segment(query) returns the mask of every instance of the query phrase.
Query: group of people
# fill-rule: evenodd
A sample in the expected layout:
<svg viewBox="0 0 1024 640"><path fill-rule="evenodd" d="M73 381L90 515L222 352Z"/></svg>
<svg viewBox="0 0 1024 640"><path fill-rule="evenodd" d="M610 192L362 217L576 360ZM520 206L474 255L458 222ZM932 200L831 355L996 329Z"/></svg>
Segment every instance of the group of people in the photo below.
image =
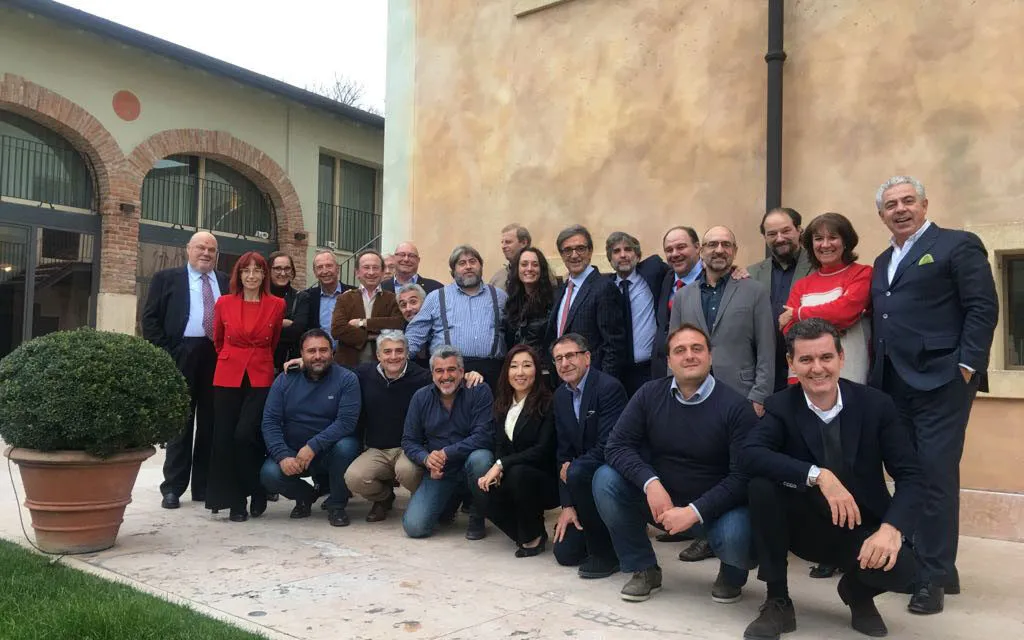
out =
<svg viewBox="0 0 1024 640"><path fill-rule="evenodd" d="M736 266L737 240L727 227L671 227L662 238L664 256L643 256L638 239L625 232L611 233L604 246L614 273L602 274L592 263L594 239L583 225L568 226L555 240L567 276L560 282L525 228L515 223L502 229L501 248L507 262L485 282L482 256L470 245L457 245L448 258L452 282L444 284L419 275L419 250L406 241L388 258L370 249L356 256L357 288L340 283L334 253L319 251L313 261L317 284L301 292L290 287L295 267L286 253L241 255L228 278L216 271L216 238L201 231L188 243L188 265L154 275L143 318L144 336L172 354L190 386L193 413L180 438L167 444L162 506L175 509L187 487L212 510L229 509L232 522L259 516L278 495L294 500L291 518L307 517L322 494L330 525L348 526L347 502L353 494L369 501L368 523L387 519L399 485L411 494L401 522L408 537L426 537L467 510L466 539L483 539L488 519L515 543L515 557L534 557L547 550L586 580L631 573L620 596L642 602L661 588L662 576L648 531L660 528L659 540L696 539L679 559L719 558L710 597L721 604L738 601L752 569L767 586L767 598L743 637L768 640L796 628L787 585L787 553L816 562L819 576L842 571L837 590L859 632L878 637L888 632L872 600L883 591L909 592L911 613L936 614L961 586L956 568L960 459L973 396L982 389L999 308L985 246L971 233L941 228L927 219L926 189L914 178L897 175L875 193L878 215L891 234L890 246L870 266L857 262L858 236L846 216L826 212L807 223L790 207L770 210L759 227L770 257L744 268ZM545 511L560 508L553 532L545 528Z"/></svg>

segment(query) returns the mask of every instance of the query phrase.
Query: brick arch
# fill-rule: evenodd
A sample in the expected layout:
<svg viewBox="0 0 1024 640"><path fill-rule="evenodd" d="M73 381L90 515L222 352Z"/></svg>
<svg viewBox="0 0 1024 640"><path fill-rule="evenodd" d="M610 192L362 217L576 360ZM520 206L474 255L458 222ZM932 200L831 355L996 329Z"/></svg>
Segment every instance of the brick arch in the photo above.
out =
<svg viewBox="0 0 1024 640"><path fill-rule="evenodd" d="M287 174L279 164L256 147L237 138L226 132L197 129L174 129L157 133L140 143L125 160L135 201L140 199L143 180L158 160L174 155L199 155L216 160L238 171L269 196L274 207L276 218L278 246L292 256L296 266L296 281L300 284L305 282L307 241L299 198Z"/></svg>

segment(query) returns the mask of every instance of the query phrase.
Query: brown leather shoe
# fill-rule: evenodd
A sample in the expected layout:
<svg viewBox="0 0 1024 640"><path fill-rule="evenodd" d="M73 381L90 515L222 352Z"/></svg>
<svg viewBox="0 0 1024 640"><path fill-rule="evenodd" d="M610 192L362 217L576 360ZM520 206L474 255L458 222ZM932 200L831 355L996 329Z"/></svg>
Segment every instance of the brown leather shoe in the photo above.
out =
<svg viewBox="0 0 1024 640"><path fill-rule="evenodd" d="M393 508L395 497L394 493L392 493L389 498L383 501L374 502L366 518L366 522L379 522L385 520L389 511Z"/></svg>

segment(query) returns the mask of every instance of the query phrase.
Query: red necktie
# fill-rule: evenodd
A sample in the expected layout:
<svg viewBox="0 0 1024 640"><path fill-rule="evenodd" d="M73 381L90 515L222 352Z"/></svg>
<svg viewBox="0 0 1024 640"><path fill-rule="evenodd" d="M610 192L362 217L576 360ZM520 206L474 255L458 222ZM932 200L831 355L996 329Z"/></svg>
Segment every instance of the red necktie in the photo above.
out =
<svg viewBox="0 0 1024 640"><path fill-rule="evenodd" d="M674 283L674 288L670 296L668 303L668 308L671 313L674 298L676 292L684 286L684 282L678 278Z"/></svg>
<svg viewBox="0 0 1024 640"><path fill-rule="evenodd" d="M572 300L572 295L574 288L574 282L570 279L568 283L564 299L565 301L559 325L559 329L558 336L560 337L564 334L566 327Z"/></svg>

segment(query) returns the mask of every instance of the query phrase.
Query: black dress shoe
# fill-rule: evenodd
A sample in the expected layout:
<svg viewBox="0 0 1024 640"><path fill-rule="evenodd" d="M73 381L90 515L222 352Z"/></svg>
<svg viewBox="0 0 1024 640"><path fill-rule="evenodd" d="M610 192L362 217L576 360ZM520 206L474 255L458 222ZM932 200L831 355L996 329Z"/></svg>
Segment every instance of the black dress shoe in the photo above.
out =
<svg viewBox="0 0 1024 640"><path fill-rule="evenodd" d="M687 562L697 562L714 557L714 553L711 548L708 540L696 540L689 546L680 552L678 556L679 560Z"/></svg>
<svg viewBox="0 0 1024 640"><path fill-rule="evenodd" d="M161 507L165 509L178 509L180 506L180 502L179 497L175 494L170 492L163 495Z"/></svg>
<svg viewBox="0 0 1024 640"><path fill-rule="evenodd" d="M466 531L465 536L467 540L480 540L486 537L486 529L484 517L471 516Z"/></svg>
<svg viewBox="0 0 1024 640"><path fill-rule="evenodd" d="M944 607L944 591L943 587L932 583L928 583L919 586L912 596L908 605L908 610L912 613L922 615L936 614L942 612Z"/></svg>
<svg viewBox="0 0 1024 640"><path fill-rule="evenodd" d="M244 522L248 520L248 514L245 508L232 508L230 511L229 520L233 522Z"/></svg>
<svg viewBox="0 0 1024 640"><path fill-rule="evenodd" d="M871 597L855 596L851 575L847 574L839 582L837 589L840 599L851 609L851 627L859 632L872 637L885 637L888 633L887 628Z"/></svg>
<svg viewBox="0 0 1024 640"><path fill-rule="evenodd" d="M612 559L605 559L594 556L589 556L578 568L578 576L582 579L599 579L612 576L620 571L620 566L616 560Z"/></svg>
<svg viewBox="0 0 1024 640"><path fill-rule="evenodd" d="M277 502L279 499L279 494L277 493L268 493L266 496L266 500L269 502Z"/></svg>
<svg viewBox="0 0 1024 640"><path fill-rule="evenodd" d="M252 517L255 518L260 517L267 510L267 496L264 494L256 494L251 497L249 510Z"/></svg>
<svg viewBox="0 0 1024 640"><path fill-rule="evenodd" d="M654 538L659 542L666 542L666 543L687 541L693 539L692 535L685 531L677 534L661 533Z"/></svg>
<svg viewBox="0 0 1024 640"><path fill-rule="evenodd" d="M823 579L832 577L840 570L836 566L819 563L819 564L811 568L809 574L810 578Z"/></svg>
<svg viewBox="0 0 1024 640"><path fill-rule="evenodd" d="M519 558L534 557L545 551L548 540L546 532L541 537L539 543L533 547L520 546L515 553L515 557Z"/></svg>
<svg viewBox="0 0 1024 640"><path fill-rule="evenodd" d="M332 508L328 510L328 520L330 525L336 527L342 527L350 525L350 520L344 508Z"/></svg>
<svg viewBox="0 0 1024 640"><path fill-rule="evenodd" d="M310 517L311 513L311 503L302 501L297 501L289 516L292 519L298 519Z"/></svg>
<svg viewBox="0 0 1024 640"><path fill-rule="evenodd" d="M745 640L778 640L781 634L796 631L795 609L791 600L780 598L766 599L759 609L759 616L747 626L743 636Z"/></svg>

